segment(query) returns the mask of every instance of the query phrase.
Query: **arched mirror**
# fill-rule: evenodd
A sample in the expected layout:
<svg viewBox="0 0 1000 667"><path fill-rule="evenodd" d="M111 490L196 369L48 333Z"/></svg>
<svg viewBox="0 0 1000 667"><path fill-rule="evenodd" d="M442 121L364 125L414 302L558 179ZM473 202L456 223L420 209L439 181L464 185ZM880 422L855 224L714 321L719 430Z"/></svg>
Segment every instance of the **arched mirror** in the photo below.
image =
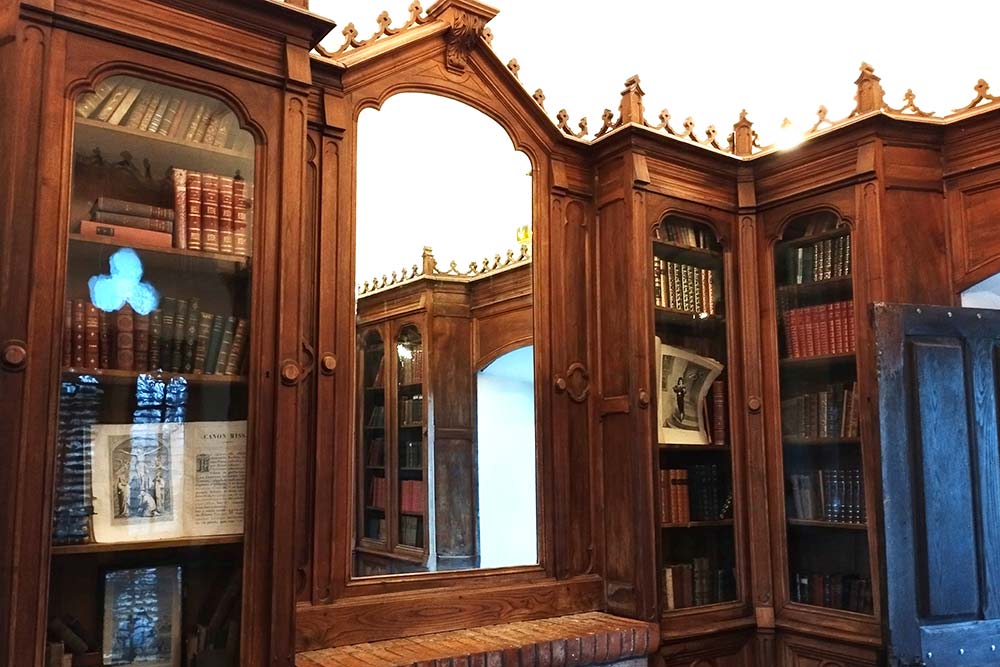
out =
<svg viewBox="0 0 1000 667"><path fill-rule="evenodd" d="M357 367L353 574L357 577L534 565L538 560L531 244L532 212L532 167L525 154L515 151L507 132L489 117L457 101L409 92L392 97L379 110L367 109L359 115L357 141L356 255L357 301Z"/></svg>

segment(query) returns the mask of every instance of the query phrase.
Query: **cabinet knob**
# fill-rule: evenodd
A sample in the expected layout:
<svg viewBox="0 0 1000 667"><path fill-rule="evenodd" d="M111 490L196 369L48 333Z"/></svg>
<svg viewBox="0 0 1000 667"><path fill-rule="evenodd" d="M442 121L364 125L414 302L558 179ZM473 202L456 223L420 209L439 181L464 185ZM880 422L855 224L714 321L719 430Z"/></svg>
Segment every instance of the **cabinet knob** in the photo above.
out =
<svg viewBox="0 0 1000 667"><path fill-rule="evenodd" d="M280 373L282 382L288 385L294 385L298 380L301 374L301 370L297 363L293 361L286 361L282 366Z"/></svg>
<svg viewBox="0 0 1000 667"><path fill-rule="evenodd" d="M565 379L561 376L557 376L555 383L555 387L558 392L561 393L565 392L567 388L567 383Z"/></svg>
<svg viewBox="0 0 1000 667"><path fill-rule="evenodd" d="M650 403L650 397L648 393L645 389L640 389L638 396L638 401L639 407L644 409L649 407Z"/></svg>
<svg viewBox="0 0 1000 667"><path fill-rule="evenodd" d="M8 340L4 347L2 355L2 364L3 368L9 371L20 371L24 369L27 359L27 351L24 342L19 340Z"/></svg>
<svg viewBox="0 0 1000 667"><path fill-rule="evenodd" d="M760 398L756 396L752 396L748 398L747 405L749 411L754 414L758 413L761 409L762 405L762 402Z"/></svg>
<svg viewBox="0 0 1000 667"><path fill-rule="evenodd" d="M320 367L322 372L327 375L333 374L337 365L336 357L331 353L322 354L320 361Z"/></svg>

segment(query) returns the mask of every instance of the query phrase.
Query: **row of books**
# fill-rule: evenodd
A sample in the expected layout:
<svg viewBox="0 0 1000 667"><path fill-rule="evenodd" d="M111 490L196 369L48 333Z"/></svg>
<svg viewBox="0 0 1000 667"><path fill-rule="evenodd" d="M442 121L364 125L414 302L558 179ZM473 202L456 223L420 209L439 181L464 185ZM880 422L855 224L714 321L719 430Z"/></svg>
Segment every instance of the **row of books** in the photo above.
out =
<svg viewBox="0 0 1000 667"><path fill-rule="evenodd" d="M402 515L399 519L399 540L401 544L416 547L421 547L423 534L421 528L422 516Z"/></svg>
<svg viewBox="0 0 1000 667"><path fill-rule="evenodd" d="M388 493L388 484L385 477L373 476L369 481L367 492L366 505L369 507L383 510L387 507Z"/></svg>
<svg viewBox="0 0 1000 667"><path fill-rule="evenodd" d="M399 403L399 423L401 427L422 425L423 421L423 398L421 394L415 396L402 398Z"/></svg>
<svg viewBox="0 0 1000 667"><path fill-rule="evenodd" d="M400 483L400 508L402 512L416 514L423 514L426 506L426 486L422 480L402 480Z"/></svg>
<svg viewBox="0 0 1000 667"><path fill-rule="evenodd" d="M135 371L158 370L199 374L236 375L242 371L250 326L246 319L200 311L198 298L180 299L164 296L160 307L148 315L139 315L127 304L114 313L102 311L85 299L66 300L62 365L78 369L113 369Z"/></svg>
<svg viewBox="0 0 1000 667"><path fill-rule="evenodd" d="M419 384L423 382L423 348L418 344L400 344L409 354L399 354L399 373L398 384L405 385Z"/></svg>
<svg viewBox="0 0 1000 667"><path fill-rule="evenodd" d="M415 469L422 467L421 440L409 440L402 444L400 448L400 465L405 468Z"/></svg>
<svg viewBox="0 0 1000 667"><path fill-rule="evenodd" d="M708 557L696 557L689 563L670 564L663 568L663 579L665 606L666 610L672 610L705 605L734 600L736 596L734 571L730 568L713 568Z"/></svg>
<svg viewBox="0 0 1000 667"><path fill-rule="evenodd" d="M673 244L690 247L708 249L713 247L715 243L712 232L704 226L691 223L673 222L660 225L658 232L658 238Z"/></svg>
<svg viewBox="0 0 1000 667"><path fill-rule="evenodd" d="M384 466L385 462L385 441L383 437L378 436L370 438L368 442L366 460L366 465L371 466Z"/></svg>
<svg viewBox="0 0 1000 667"><path fill-rule="evenodd" d="M717 307L715 291L716 271L665 260L654 256L654 301L656 306L689 313L715 315Z"/></svg>
<svg viewBox="0 0 1000 667"><path fill-rule="evenodd" d="M371 408L367 424L368 428L379 429L384 428L385 422L385 407L380 405L376 405Z"/></svg>
<svg viewBox="0 0 1000 667"><path fill-rule="evenodd" d="M684 469L660 469L659 474L660 508L661 521L665 524L685 524L695 521L713 521L727 518L730 507L724 496L724 474L716 464L697 464Z"/></svg>
<svg viewBox="0 0 1000 667"><path fill-rule="evenodd" d="M175 226L173 239L175 247L228 254L249 255L248 230L252 200L252 186L238 174L233 177L173 167L171 174L174 196Z"/></svg>
<svg viewBox="0 0 1000 667"><path fill-rule="evenodd" d="M806 284L844 277L851 275L851 256L850 235L846 235L823 240L813 244L789 249L786 253L786 279L789 284Z"/></svg>
<svg viewBox="0 0 1000 667"><path fill-rule="evenodd" d="M91 489L91 465L92 451L91 426L96 423L103 398L103 389L96 379L88 376L62 382L60 386L56 476L53 507L52 541L55 545L82 543L90 541L90 518L93 513L93 493Z"/></svg>
<svg viewBox="0 0 1000 667"><path fill-rule="evenodd" d="M864 485L861 469L835 469L825 468L807 473L789 475L790 498L789 517L799 519L858 524L864 524L866 520Z"/></svg>
<svg viewBox="0 0 1000 667"><path fill-rule="evenodd" d="M95 92L82 96L75 107L77 116L182 141L232 149L242 152L249 150L252 139L248 133L239 132L238 118L223 104L216 101L194 99L177 91L134 79L108 79L97 85Z"/></svg>
<svg viewBox="0 0 1000 667"><path fill-rule="evenodd" d="M838 384L828 385L824 389L781 400L782 432L785 437L803 439L826 438L853 438L859 435L858 400L857 381L849 384Z"/></svg>
<svg viewBox="0 0 1000 667"><path fill-rule="evenodd" d="M794 308L784 312L783 321L785 332L786 352L792 358L805 358L850 353L855 350L854 306L852 301L844 301L799 308Z"/></svg>
<svg viewBox="0 0 1000 667"><path fill-rule="evenodd" d="M813 573L793 573L791 577L791 599L795 602L861 613L872 613L872 593L871 580L846 573L827 574Z"/></svg>

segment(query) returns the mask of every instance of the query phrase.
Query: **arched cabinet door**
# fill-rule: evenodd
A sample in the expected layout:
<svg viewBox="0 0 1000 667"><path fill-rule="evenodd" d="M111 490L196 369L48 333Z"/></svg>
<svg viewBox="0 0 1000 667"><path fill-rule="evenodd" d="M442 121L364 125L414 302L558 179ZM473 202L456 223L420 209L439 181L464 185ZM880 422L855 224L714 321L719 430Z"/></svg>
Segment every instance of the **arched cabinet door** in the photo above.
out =
<svg viewBox="0 0 1000 667"><path fill-rule="evenodd" d="M397 365L395 388L396 410L394 417L397 522L395 539L396 553L425 565L428 554L428 535L433 517L428 511L429 468L428 464L427 425L424 395L424 345L421 332L415 324L404 324L397 333L395 350Z"/></svg>
<svg viewBox="0 0 1000 667"><path fill-rule="evenodd" d="M361 469L358 505L360 509L357 528L360 548L380 552L384 551L388 543L387 520L387 505L388 495L386 418L387 362L385 345L381 328L372 328L361 335L359 342L360 411L358 429L358 464Z"/></svg>
<svg viewBox="0 0 1000 667"><path fill-rule="evenodd" d="M76 653L92 653L106 664L128 661L178 665L184 659L239 666L247 462L252 454L250 350L254 342L254 217L255 141L243 112L227 99L130 73L101 77L74 100L72 176L67 209L60 381L52 389L58 392L58 425L55 436L48 625Z"/></svg>

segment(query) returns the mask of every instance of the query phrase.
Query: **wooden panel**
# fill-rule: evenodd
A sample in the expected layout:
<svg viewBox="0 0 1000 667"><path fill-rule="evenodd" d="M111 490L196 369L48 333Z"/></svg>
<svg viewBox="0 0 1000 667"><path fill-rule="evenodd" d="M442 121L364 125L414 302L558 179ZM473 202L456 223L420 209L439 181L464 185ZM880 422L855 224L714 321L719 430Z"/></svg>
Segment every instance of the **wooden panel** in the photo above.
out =
<svg viewBox="0 0 1000 667"><path fill-rule="evenodd" d="M329 606L300 609L297 618L297 651L365 642L507 622L543 618L561 613L597 610L603 605L603 587L599 578L595 576L578 578L559 582L544 582L488 588L446 588L431 592L379 595L343 601Z"/></svg>
<svg viewBox="0 0 1000 667"><path fill-rule="evenodd" d="M662 667L750 667L752 663L753 632L731 632L723 634L716 634L709 638L685 641L665 643L659 650L657 663Z"/></svg>
<svg viewBox="0 0 1000 667"><path fill-rule="evenodd" d="M778 654L780 658L780 667L877 667L882 664L876 650L839 642L789 634L780 634L778 640Z"/></svg>
<svg viewBox="0 0 1000 667"><path fill-rule="evenodd" d="M918 566L922 572L921 617L977 616L979 609L978 565L973 508L969 431L963 407L966 403L965 359L960 339L915 339L910 343L913 362L913 399L915 408L913 432L919 434L914 443L914 455L923 481L914 488L916 516L922 517L923 525L918 535ZM947 537L942 539L939 530L948 525Z"/></svg>
<svg viewBox="0 0 1000 667"><path fill-rule="evenodd" d="M958 292L1000 271L1000 237L995 233L1000 220L1000 170L994 169L969 178L950 183L948 187L948 204L949 222L952 242L953 274Z"/></svg>
<svg viewBox="0 0 1000 667"><path fill-rule="evenodd" d="M947 257L948 238L944 216L944 197L938 193L891 189L885 193L880 225L882 232L881 242L886 251L883 255L884 264L882 273L886 297L894 301L908 303L951 304L953 300Z"/></svg>
<svg viewBox="0 0 1000 667"><path fill-rule="evenodd" d="M928 189L939 193L943 190L941 161L940 154L936 149L886 144L883 148L884 179L888 188Z"/></svg>

